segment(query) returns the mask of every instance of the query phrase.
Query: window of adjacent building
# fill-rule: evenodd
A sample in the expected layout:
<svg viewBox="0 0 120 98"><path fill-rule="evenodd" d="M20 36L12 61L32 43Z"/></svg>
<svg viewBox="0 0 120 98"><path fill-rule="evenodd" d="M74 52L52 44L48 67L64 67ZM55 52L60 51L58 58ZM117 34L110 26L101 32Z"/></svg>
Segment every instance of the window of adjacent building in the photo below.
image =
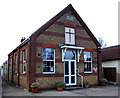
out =
<svg viewBox="0 0 120 98"><path fill-rule="evenodd" d="M92 53L90 52L85 51L84 54L84 72L87 73L92 73Z"/></svg>
<svg viewBox="0 0 120 98"><path fill-rule="evenodd" d="M65 28L65 44L73 44L74 46L75 42L75 29L74 28L66 27Z"/></svg>
<svg viewBox="0 0 120 98"><path fill-rule="evenodd" d="M12 58L10 58L10 72L12 72Z"/></svg>
<svg viewBox="0 0 120 98"><path fill-rule="evenodd" d="M23 53L22 61L23 59L23 73L25 73L26 69L25 64L26 60L25 62L25 51L24 49L22 55Z"/></svg>
<svg viewBox="0 0 120 98"><path fill-rule="evenodd" d="M6 74L6 64L4 64L3 68L4 66L4 74Z"/></svg>
<svg viewBox="0 0 120 98"><path fill-rule="evenodd" d="M43 73L47 74L51 73L55 73L55 49L53 48L43 48Z"/></svg>
<svg viewBox="0 0 120 98"><path fill-rule="evenodd" d="M15 72L17 72L17 55L15 55Z"/></svg>

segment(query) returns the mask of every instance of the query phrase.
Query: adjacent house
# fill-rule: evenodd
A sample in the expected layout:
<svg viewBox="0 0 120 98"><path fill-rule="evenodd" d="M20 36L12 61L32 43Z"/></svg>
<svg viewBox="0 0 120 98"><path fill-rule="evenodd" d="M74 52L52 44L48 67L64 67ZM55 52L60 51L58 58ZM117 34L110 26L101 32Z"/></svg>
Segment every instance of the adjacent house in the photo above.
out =
<svg viewBox="0 0 120 98"><path fill-rule="evenodd" d="M8 54L9 74L9 81L25 88L29 90L31 89L30 87L31 83L35 82L36 81L40 83L40 88L43 89L51 89L55 88L54 85L56 81L62 81L66 82L66 86L72 86L81 85L81 77L79 76L83 76L84 81L89 81L90 85L94 85L98 84L101 77L102 77L101 54L101 47L99 43L95 37L82 19L78 14L71 4L70 4L45 24L33 33L30 37L25 40L25 38L23 37L20 45L16 47L13 51ZM97 67L97 71L92 70Z"/></svg>
<svg viewBox="0 0 120 98"><path fill-rule="evenodd" d="M109 83L110 82L120 83L120 70L119 69L120 65L119 67L120 63L120 45L116 45L118 46L113 46L105 48L102 50L102 62L103 72L103 76L108 79Z"/></svg>
<svg viewBox="0 0 120 98"><path fill-rule="evenodd" d="M3 64L2 68L3 66L3 80L7 81L8 79L8 60L6 60Z"/></svg>
<svg viewBox="0 0 120 98"><path fill-rule="evenodd" d="M1 67L3 66L0 66L0 77L1 75Z"/></svg>
<svg viewBox="0 0 120 98"><path fill-rule="evenodd" d="M2 78L3 80L3 66L0 66L0 75Z"/></svg>

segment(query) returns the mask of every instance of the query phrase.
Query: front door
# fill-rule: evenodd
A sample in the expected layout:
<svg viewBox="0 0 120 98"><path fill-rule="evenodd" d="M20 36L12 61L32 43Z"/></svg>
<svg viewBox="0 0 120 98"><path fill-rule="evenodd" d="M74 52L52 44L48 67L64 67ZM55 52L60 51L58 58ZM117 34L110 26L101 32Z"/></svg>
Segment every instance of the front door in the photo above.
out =
<svg viewBox="0 0 120 98"><path fill-rule="evenodd" d="M65 68L64 66L64 81L66 84L67 85L76 85L76 60L74 59L76 59L75 55L75 51L66 51L64 64Z"/></svg>

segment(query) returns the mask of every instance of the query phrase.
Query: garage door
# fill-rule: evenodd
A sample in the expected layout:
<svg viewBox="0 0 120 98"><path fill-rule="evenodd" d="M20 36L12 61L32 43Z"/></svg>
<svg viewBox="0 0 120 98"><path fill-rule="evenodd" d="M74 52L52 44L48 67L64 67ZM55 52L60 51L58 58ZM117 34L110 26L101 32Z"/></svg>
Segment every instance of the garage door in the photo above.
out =
<svg viewBox="0 0 120 98"><path fill-rule="evenodd" d="M109 81L114 82L116 82L116 67L111 67L109 68L103 68L103 72L104 78L105 78Z"/></svg>

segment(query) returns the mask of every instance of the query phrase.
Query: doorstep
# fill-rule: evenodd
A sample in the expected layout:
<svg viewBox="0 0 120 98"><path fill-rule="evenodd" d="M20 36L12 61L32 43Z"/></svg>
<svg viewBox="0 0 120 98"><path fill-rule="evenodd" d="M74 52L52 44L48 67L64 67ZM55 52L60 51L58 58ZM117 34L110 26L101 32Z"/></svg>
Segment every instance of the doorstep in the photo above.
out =
<svg viewBox="0 0 120 98"><path fill-rule="evenodd" d="M71 90L82 89L82 87L78 86L67 86L69 87L65 87L64 90Z"/></svg>

